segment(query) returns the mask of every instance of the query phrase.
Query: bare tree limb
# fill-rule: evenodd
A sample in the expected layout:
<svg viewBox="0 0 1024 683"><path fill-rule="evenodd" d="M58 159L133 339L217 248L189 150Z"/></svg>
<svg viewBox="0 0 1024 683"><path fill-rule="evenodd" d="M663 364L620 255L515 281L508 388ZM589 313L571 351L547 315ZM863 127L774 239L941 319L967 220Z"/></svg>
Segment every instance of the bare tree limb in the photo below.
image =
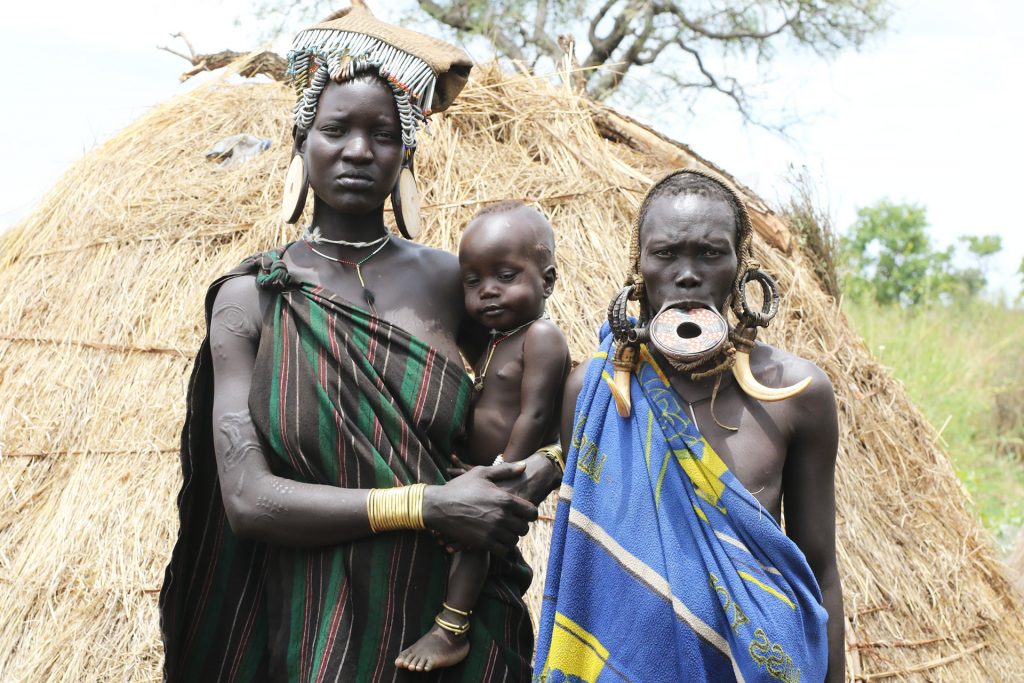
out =
<svg viewBox="0 0 1024 683"><path fill-rule="evenodd" d="M597 11L590 23L588 29L588 39L592 46L600 41L597 36L597 29L600 23L612 8L616 0L606 0L602 6Z"/></svg>
<svg viewBox="0 0 1024 683"><path fill-rule="evenodd" d="M551 59L556 63L562 51L558 41L546 30L546 26L548 18L548 4L547 0L539 0L532 37L532 42Z"/></svg>
<svg viewBox="0 0 1024 683"><path fill-rule="evenodd" d="M691 20L679 5L673 2L660 2L655 4L658 12L673 15L686 28L695 34L712 40L729 41L749 40L754 41L766 41L781 34L793 25L794 19L786 16L775 28L759 31L745 31L739 30L726 32L709 29L707 24Z"/></svg>
<svg viewBox="0 0 1024 683"><path fill-rule="evenodd" d="M605 37L598 37L596 31L600 21L615 2L606 2L602 9L603 13L591 22L589 36L592 50L583 63L584 68L592 68L606 63L612 58L614 51L618 48L629 32L630 24L640 7L646 7L650 13L650 3L633 0L616 16L612 26Z"/></svg>
<svg viewBox="0 0 1024 683"><path fill-rule="evenodd" d="M432 0L417 0L420 7L431 17L460 31L484 35L494 42L496 47L509 58L526 63L530 61L517 43L497 28L495 23L490 21L480 22L473 22L466 11L468 7L464 4L454 3L446 9Z"/></svg>
<svg viewBox="0 0 1024 683"><path fill-rule="evenodd" d="M184 59L195 67L180 76L180 81L183 82L204 71L212 71L226 66L248 55L250 53L225 50L216 53L204 54L197 54L193 47L184 34L178 33L171 36L183 40L189 51L189 56L165 46L158 46L159 49ZM287 61L275 52L263 51L252 58L239 73L244 77L252 77L259 74L264 74L276 81L285 81L287 77Z"/></svg>
<svg viewBox="0 0 1024 683"><path fill-rule="evenodd" d="M172 39L181 39L185 44L189 53L187 56L168 47L164 46L157 46L157 49L162 50L191 62L195 63L196 53L191 43L185 34L180 32L170 34Z"/></svg>
<svg viewBox="0 0 1024 683"><path fill-rule="evenodd" d="M609 66L608 70L601 74L588 90L589 94L599 100L606 97L618 87L631 67L640 63L638 59L655 30L653 13L649 9L644 16L643 28L636 34L620 60Z"/></svg>
<svg viewBox="0 0 1024 683"><path fill-rule="evenodd" d="M773 130L777 128L755 120L755 97L764 82L741 83L730 71L740 58L757 65L761 80L782 46L795 46L826 59L845 49L856 48L883 30L896 0L703 0L697 3L680 0L419 0L413 5L434 20L463 34L483 36L491 41L498 54L534 68L549 58L556 66L563 61L568 42L561 37L573 35L585 38L589 53L580 56L581 66L571 78L593 97L604 98L619 90L634 74L674 59L671 73L655 70L653 79L663 79L691 92L676 99L694 98L704 91L725 95L746 121ZM256 0L259 16L289 21L299 15L310 19L332 0ZM165 48L169 52L190 61L200 56Z"/></svg>

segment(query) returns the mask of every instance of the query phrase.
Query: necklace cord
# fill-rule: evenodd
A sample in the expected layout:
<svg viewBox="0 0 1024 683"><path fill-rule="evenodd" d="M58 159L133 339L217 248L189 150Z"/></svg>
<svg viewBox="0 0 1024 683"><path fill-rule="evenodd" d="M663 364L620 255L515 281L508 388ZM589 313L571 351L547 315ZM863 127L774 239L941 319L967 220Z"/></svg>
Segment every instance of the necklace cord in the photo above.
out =
<svg viewBox="0 0 1024 683"><path fill-rule="evenodd" d="M390 241L391 234L387 234L377 248L359 261L350 261L330 256L316 249L311 242L306 241L306 246L314 253L328 260L339 264L353 266L355 267L357 276L363 291L364 297L372 312L376 315L375 302L375 297L372 291L367 288L361 271L361 266L378 254Z"/></svg>
<svg viewBox="0 0 1024 683"><path fill-rule="evenodd" d="M497 346L502 342L510 338L520 331L536 322L544 316L542 315L519 326L511 330L503 332L498 330L491 330L492 339L489 345L488 353L483 367L479 375L474 378L474 387L477 392L482 391L485 377Z"/></svg>
<svg viewBox="0 0 1024 683"><path fill-rule="evenodd" d="M388 239L391 235L386 233L379 238L371 241L361 242L355 242L344 240L335 240L329 239L323 236L318 227L311 225L304 230L302 238L306 243L315 244L325 243L354 248L367 248L375 246Z"/></svg>

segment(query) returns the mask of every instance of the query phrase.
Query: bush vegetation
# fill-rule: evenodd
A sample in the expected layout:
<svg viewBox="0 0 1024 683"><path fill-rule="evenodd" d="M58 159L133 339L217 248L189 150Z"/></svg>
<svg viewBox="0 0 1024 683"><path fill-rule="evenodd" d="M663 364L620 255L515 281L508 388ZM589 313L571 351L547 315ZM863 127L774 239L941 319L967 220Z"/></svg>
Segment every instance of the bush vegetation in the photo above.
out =
<svg viewBox="0 0 1024 683"><path fill-rule="evenodd" d="M842 236L835 233L806 173L793 176L793 198L782 208L803 251L812 257L816 274L825 290L842 300L844 313L875 355L904 384L912 400L939 432L941 443L972 500L979 517L1005 550L1013 544L1024 524L1024 312L1019 295L1013 303L986 295L988 259L1002 248L998 236L969 236L960 238L956 245L938 249L930 239L925 207L883 200L859 210L856 222ZM1019 273L1024 284L1024 260Z"/></svg>
<svg viewBox="0 0 1024 683"><path fill-rule="evenodd" d="M855 328L862 335L876 357L902 381L915 404L939 431L942 442L982 521L1005 549L1011 545L1024 522L1024 336L1024 310L979 300L969 305L936 306L921 310L847 299L842 307Z"/></svg>

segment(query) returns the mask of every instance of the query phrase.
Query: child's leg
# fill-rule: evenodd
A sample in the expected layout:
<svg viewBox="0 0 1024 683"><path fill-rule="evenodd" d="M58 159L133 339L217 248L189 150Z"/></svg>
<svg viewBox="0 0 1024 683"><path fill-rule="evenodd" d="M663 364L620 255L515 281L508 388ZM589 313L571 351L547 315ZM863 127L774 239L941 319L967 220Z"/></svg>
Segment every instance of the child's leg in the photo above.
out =
<svg viewBox="0 0 1024 683"><path fill-rule="evenodd" d="M486 579L490 559L489 554L483 551L467 550L453 554L446 595L445 605L460 611L469 612L474 608Z"/></svg>
<svg viewBox="0 0 1024 683"><path fill-rule="evenodd" d="M414 671L425 671L454 665L466 657L469 650L467 632L469 627L470 617L486 578L489 566L489 555L482 551L461 551L453 555L448 581L446 601L435 619L435 625L415 643L401 652L396 660L396 666Z"/></svg>

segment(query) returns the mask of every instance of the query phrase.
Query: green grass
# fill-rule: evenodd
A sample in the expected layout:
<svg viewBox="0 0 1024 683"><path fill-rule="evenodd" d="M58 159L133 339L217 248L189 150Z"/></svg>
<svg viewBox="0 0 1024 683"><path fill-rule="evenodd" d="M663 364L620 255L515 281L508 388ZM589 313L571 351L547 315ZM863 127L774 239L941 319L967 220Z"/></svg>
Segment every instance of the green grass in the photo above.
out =
<svg viewBox="0 0 1024 683"><path fill-rule="evenodd" d="M972 496L977 514L1003 547L1011 545L1024 522L1024 455L1019 448L1024 410L1024 312L987 303L926 309L913 313L894 307L848 302L843 307L852 325L863 337L877 359L902 381L915 404L938 430L957 473ZM997 394L1003 411L996 413Z"/></svg>

